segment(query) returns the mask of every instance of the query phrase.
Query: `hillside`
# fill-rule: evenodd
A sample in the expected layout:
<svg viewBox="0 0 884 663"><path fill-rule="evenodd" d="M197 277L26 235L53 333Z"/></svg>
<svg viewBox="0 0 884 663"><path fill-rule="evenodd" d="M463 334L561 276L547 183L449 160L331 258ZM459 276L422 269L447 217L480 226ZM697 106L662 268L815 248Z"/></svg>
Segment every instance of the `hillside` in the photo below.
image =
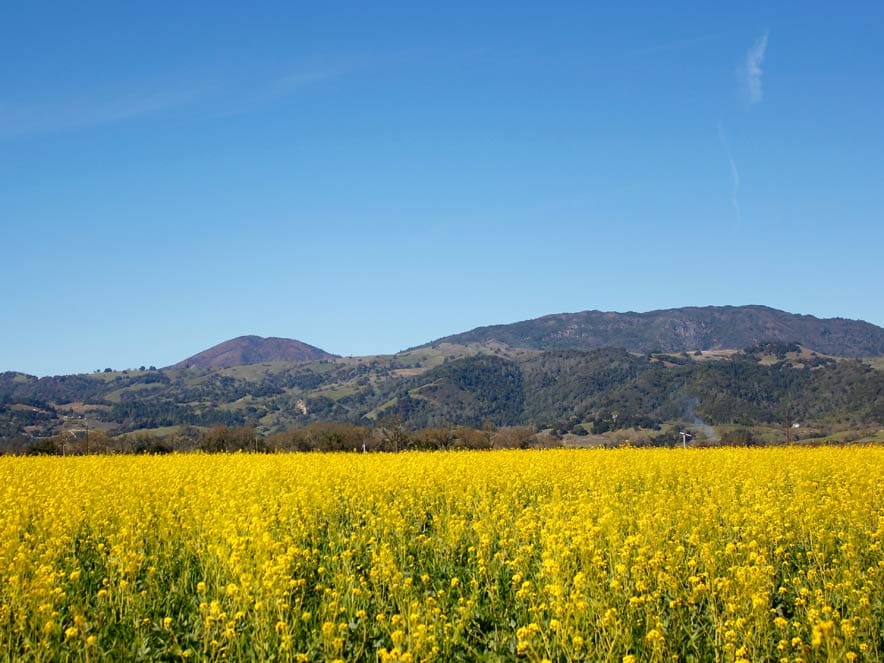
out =
<svg viewBox="0 0 884 663"><path fill-rule="evenodd" d="M217 369L240 365L246 365L277 361L294 362L312 361L331 358L334 356L320 349L296 340L272 337L266 338L258 336L242 336L221 343L177 363L169 368L202 368Z"/></svg>
<svg viewBox="0 0 884 663"><path fill-rule="evenodd" d="M181 428L252 425L263 435L319 421L369 425L394 420L411 427L464 425L529 426L601 431L616 427L653 428L667 422L702 420L712 425L779 425L788 418L844 425L884 426L884 361L880 328L866 323L794 315L762 307L710 307L626 314L595 312L555 315L515 324L478 329L392 355L337 357L298 341L250 336L229 340L165 369L111 371L39 378L19 373L0 373L0 441L36 439L61 432L77 434L87 428L113 435L146 430L164 434ZM821 352L818 348L835 348L842 356ZM849 354L880 355L860 361ZM801 336L814 345L800 344L790 339ZM747 338L762 340L734 347Z"/></svg>
<svg viewBox="0 0 884 663"><path fill-rule="evenodd" d="M618 347L634 352L646 353L654 351L675 352L721 349L739 349L764 341L796 342L817 352L841 357L871 357L884 355L884 329L866 322L838 318L822 319L813 316L793 314L763 306L709 306L660 310L643 313L623 313L595 311L556 314L516 323L483 327L439 339L433 343L444 342L458 344L498 342L515 348L552 349L593 349L607 347Z"/></svg>
<svg viewBox="0 0 884 663"><path fill-rule="evenodd" d="M528 425L599 432L626 427L654 428L667 422L701 420L713 425L777 425L787 419L855 426L884 426L884 372L863 361L822 356L796 344L768 343L726 353L634 354L621 349L560 350L508 353L500 348L482 352L481 346L443 346L444 354L435 355L425 348L391 356L325 359L312 362L274 362L213 369L198 368L116 372L38 378L12 373L0 374L0 440L36 438L62 431L82 431L85 426L111 434L148 430L163 434L181 427L254 425L262 435L314 422L333 421L368 425L394 420L410 427L493 424L497 426Z"/></svg>
<svg viewBox="0 0 884 663"><path fill-rule="evenodd" d="M836 420L858 424L884 424L884 373L854 359L837 360L809 353L796 344L762 344L724 358L709 360L691 355L637 354L618 349L580 350L553 350L518 359L479 355L450 362L401 383L378 416L394 414L413 426L437 426L449 421L479 426L485 419L497 425L533 424L542 427L590 423L594 430L631 426L652 427L666 421L677 421L751 425L784 421L787 416L804 421Z"/></svg>

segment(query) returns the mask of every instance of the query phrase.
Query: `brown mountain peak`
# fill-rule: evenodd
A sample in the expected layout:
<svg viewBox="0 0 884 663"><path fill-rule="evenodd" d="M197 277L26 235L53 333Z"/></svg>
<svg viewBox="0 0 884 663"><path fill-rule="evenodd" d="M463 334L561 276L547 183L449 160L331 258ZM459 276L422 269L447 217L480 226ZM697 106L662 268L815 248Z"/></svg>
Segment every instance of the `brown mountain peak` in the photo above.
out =
<svg viewBox="0 0 884 663"><path fill-rule="evenodd" d="M254 335L247 335L225 341L192 356L170 367L171 368L186 368L190 367L207 368L223 368L234 366L279 361L301 362L332 358L334 356L318 348L297 340L277 337L262 337Z"/></svg>

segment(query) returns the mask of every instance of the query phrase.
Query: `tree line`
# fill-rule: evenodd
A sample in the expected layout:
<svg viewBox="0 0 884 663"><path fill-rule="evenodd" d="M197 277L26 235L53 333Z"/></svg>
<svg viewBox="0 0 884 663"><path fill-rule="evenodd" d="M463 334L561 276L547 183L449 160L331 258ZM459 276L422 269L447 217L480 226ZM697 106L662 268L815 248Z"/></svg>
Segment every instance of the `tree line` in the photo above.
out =
<svg viewBox="0 0 884 663"><path fill-rule="evenodd" d="M110 437L102 431L90 431L87 436L81 431L74 435L68 432L34 440L20 438L7 445L5 453L29 455L73 455L125 453L134 454L157 454L200 451L209 453L250 452L268 453L279 452L396 452L414 450L437 450L526 448L548 445L550 436L539 434L535 428L528 426L496 428L488 422L480 428L461 426L443 427L429 427L413 430L394 420L371 426L332 422L313 423L265 436L260 435L254 426L246 425L237 426L219 425L203 430L190 426L182 426L174 433L161 436L145 432Z"/></svg>
<svg viewBox="0 0 884 663"><path fill-rule="evenodd" d="M539 431L535 426L516 426L496 427L488 420L479 428L464 426L438 426L410 429L395 417L371 426L334 422L313 423L268 435L260 435L253 425L234 426L220 425L206 429L183 426L173 433L161 436L145 431L125 435L111 436L102 431L91 431L87 434L66 432L38 439L17 438L0 449L0 454L33 455L155 454L198 452L208 453L363 452L388 452L549 448L564 446L566 434L575 432L560 427ZM680 438L672 431L618 427L617 434L596 439L593 445L608 448L621 446L664 447L681 446ZM739 427L712 438L701 433L693 436L690 446L759 446L786 442L765 440L753 428ZM845 444L864 436L859 432L844 431L835 443ZM797 442L799 438L797 431L792 441Z"/></svg>

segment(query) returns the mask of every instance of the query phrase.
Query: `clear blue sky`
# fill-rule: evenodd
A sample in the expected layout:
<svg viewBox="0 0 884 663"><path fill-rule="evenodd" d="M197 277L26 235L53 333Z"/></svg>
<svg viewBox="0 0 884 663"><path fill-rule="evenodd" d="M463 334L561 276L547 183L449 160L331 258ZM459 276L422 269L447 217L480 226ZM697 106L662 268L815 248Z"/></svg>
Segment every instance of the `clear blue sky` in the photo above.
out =
<svg viewBox="0 0 884 663"><path fill-rule="evenodd" d="M0 368L43 375L171 363L242 333L296 338L342 355L390 352L477 326L587 309L642 311L688 305L757 303L822 317L842 316L884 324L884 46L884 5L815 3L620 3L357 3L35 2L6 3L0 30L0 289Z"/></svg>

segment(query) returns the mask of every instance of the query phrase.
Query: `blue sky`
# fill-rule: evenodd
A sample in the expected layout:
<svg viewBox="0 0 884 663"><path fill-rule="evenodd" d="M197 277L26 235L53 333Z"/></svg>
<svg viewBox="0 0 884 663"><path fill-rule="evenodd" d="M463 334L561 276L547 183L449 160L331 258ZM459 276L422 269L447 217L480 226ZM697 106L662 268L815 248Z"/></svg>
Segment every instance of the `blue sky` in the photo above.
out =
<svg viewBox="0 0 884 663"><path fill-rule="evenodd" d="M884 324L884 95L881 3L855 3L847 11L830 3L633 4L571 3L277 3L25 3L4 6L0 38L0 277L3 311L0 327L0 369L49 374L168 364L242 333L296 338L342 355L392 352L473 327L586 309L643 311L684 305L761 304L822 317L840 316Z"/></svg>

